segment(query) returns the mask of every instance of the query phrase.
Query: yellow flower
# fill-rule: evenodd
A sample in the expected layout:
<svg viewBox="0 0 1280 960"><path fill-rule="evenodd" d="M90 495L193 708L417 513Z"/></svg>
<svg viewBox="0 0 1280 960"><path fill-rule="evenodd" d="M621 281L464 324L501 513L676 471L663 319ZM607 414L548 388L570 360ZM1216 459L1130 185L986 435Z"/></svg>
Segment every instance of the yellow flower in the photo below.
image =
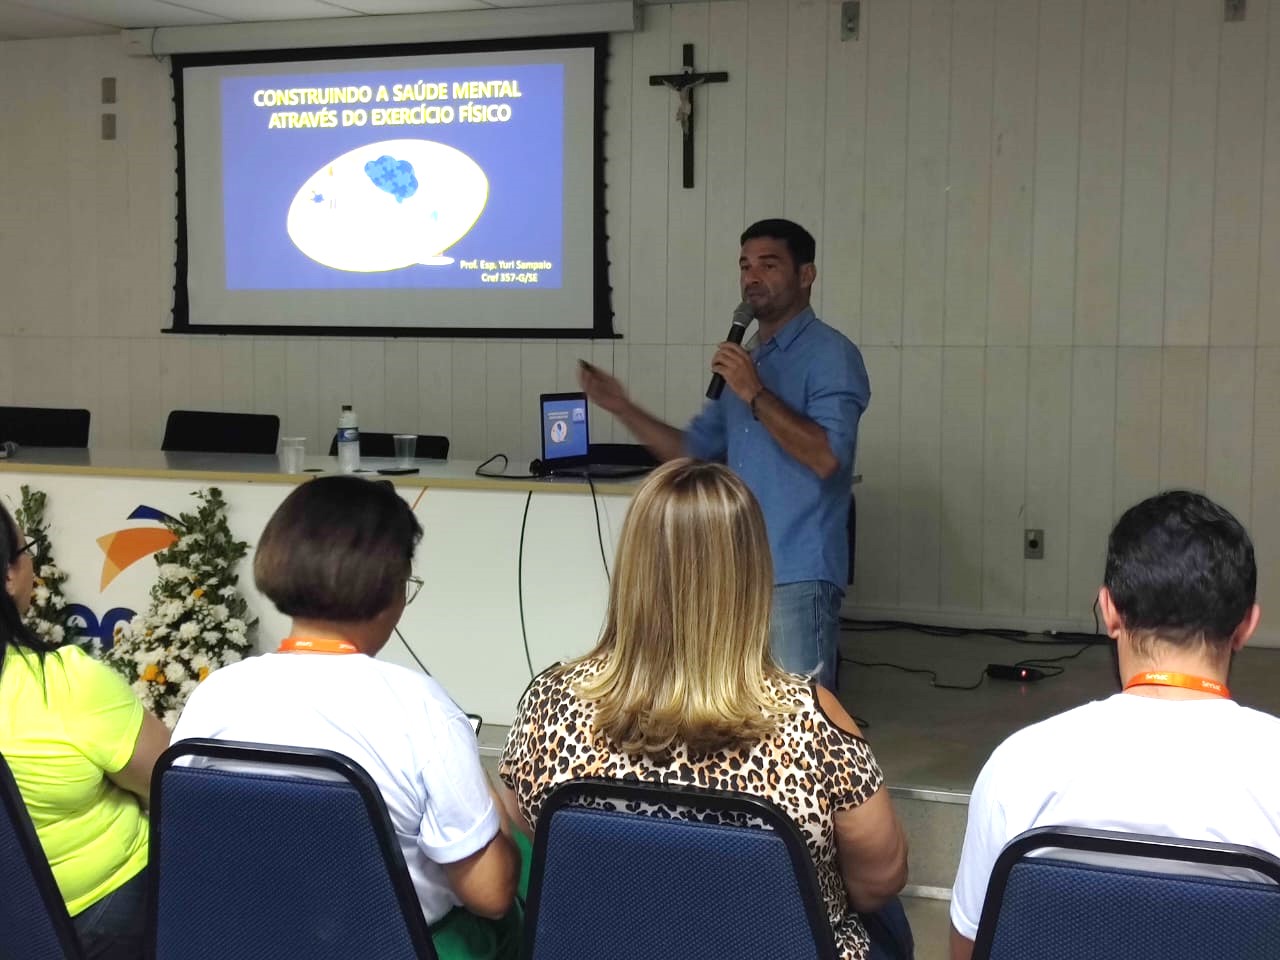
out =
<svg viewBox="0 0 1280 960"><path fill-rule="evenodd" d="M149 664L144 670L140 678L145 681L151 681L155 679L159 672L158 667L154 664Z"/></svg>
<svg viewBox="0 0 1280 960"><path fill-rule="evenodd" d="M153 681L157 684L162 685L167 683L167 679L163 673L158 673Z"/></svg>
<svg viewBox="0 0 1280 960"><path fill-rule="evenodd" d="M36 586L45 586L45 581L41 577L37 576L33 578L33 579Z"/></svg>
<svg viewBox="0 0 1280 960"><path fill-rule="evenodd" d="M203 596L205 592L204 588L198 588L192 592L192 597L198 600Z"/></svg>
<svg viewBox="0 0 1280 960"><path fill-rule="evenodd" d="M202 681L208 676L210 672L210 667L204 666L199 669L198 674L198 680Z"/></svg>

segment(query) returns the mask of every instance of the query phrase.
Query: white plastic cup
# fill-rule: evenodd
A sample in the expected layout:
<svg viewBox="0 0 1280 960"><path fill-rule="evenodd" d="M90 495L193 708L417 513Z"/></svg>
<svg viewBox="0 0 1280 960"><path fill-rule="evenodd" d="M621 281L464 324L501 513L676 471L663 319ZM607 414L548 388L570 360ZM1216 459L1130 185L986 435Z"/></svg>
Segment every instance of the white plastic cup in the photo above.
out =
<svg viewBox="0 0 1280 960"><path fill-rule="evenodd" d="M396 460L399 467L404 468L411 467L416 456L417 434L395 434L393 438Z"/></svg>
<svg viewBox="0 0 1280 960"><path fill-rule="evenodd" d="M297 474L303 472L306 437L282 437L280 441L279 461L283 472L287 474Z"/></svg>

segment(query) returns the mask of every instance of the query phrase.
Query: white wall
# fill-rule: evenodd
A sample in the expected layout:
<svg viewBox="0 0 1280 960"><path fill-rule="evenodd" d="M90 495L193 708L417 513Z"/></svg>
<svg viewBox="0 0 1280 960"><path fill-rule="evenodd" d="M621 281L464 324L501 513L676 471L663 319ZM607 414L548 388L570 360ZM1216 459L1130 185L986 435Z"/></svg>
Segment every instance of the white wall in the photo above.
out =
<svg viewBox="0 0 1280 960"><path fill-rule="evenodd" d="M644 33L616 38L610 71L607 194L618 342L589 343L164 337L172 281L174 162L167 64L122 56L116 38L0 43L0 402L83 404L93 409L94 445L157 446L166 410L180 406L280 412L284 429L325 445L340 401L353 400L367 428L448 433L461 459L503 450L526 459L536 447L535 395L569 385L578 355L619 372L642 402L677 422L697 408L711 351L735 302L736 235L747 221L779 213L806 223L819 239L818 309L864 348L874 395L862 429L857 603L861 609L969 620L1087 621L1110 522L1123 507L1164 486L1203 488L1239 514L1257 539L1264 601L1280 613L1280 273L1259 269L1280 254L1280 13L1251 0L1246 23L1223 24L1218 0L863 0L863 38L841 43L836 1L736 0L647 8ZM682 42L694 42L699 67L729 70L731 82L697 92L697 187L683 190L673 96L648 86L647 75L678 67ZM99 141L98 77L119 77L119 141ZM1046 529L1046 559L1022 560L1022 528Z"/></svg>

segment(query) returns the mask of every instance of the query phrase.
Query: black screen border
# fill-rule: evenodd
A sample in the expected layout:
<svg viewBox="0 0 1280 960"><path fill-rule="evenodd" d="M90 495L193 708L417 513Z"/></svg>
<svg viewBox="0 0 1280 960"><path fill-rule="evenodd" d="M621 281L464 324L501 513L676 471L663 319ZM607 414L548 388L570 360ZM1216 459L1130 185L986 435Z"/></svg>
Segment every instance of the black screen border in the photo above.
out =
<svg viewBox="0 0 1280 960"><path fill-rule="evenodd" d="M348 47L328 47L173 55L171 59L171 78L174 92L177 164L177 230L172 318L173 326L162 331L167 334L389 338L586 339L620 339L613 327L612 289L609 283L604 187L604 118L606 77L609 53L609 35L604 33L528 38ZM199 324L191 323L188 284L188 254L183 81L183 70L194 67L451 54L519 51L586 47L593 51L594 71L593 118L593 280L592 284L593 322L592 328L394 327L378 326Z"/></svg>

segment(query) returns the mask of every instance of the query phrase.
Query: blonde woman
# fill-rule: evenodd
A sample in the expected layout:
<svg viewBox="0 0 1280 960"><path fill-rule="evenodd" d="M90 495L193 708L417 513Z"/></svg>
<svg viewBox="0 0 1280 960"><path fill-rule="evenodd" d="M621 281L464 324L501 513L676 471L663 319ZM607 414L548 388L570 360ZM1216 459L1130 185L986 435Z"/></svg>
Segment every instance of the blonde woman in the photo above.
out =
<svg viewBox="0 0 1280 960"><path fill-rule="evenodd" d="M598 646L584 658L542 673L524 695L500 765L509 805L532 828L548 793L559 784L582 776L667 781L754 794L775 802L793 819L807 841L842 960L895 956L882 944L873 944L861 917L886 905L906 883L906 842L875 759L852 719L830 692L805 678L781 673L768 654L769 622L773 576L762 513L747 487L723 466L681 459L659 468L638 490L621 533L605 625ZM899 910L901 940L911 942Z"/></svg>

